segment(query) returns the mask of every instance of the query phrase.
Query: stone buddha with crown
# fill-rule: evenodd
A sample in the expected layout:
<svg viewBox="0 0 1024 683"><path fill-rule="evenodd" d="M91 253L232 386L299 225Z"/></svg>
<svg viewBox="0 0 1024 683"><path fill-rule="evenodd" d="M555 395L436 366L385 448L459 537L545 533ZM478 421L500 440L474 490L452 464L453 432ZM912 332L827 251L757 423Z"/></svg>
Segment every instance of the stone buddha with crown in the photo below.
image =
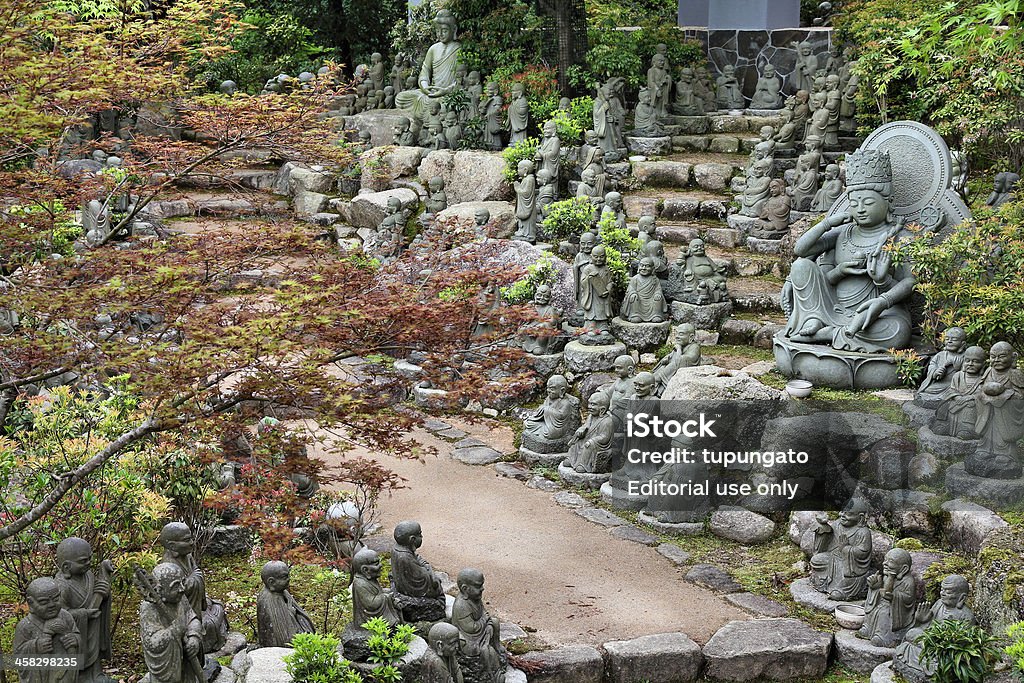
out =
<svg viewBox="0 0 1024 683"><path fill-rule="evenodd" d="M911 320L907 303L914 287L914 279L907 264L895 264L885 247L901 230L903 221L893 218L891 201L893 186L891 163L887 152L876 150L862 150L847 156L847 194L850 210L830 216L815 225L796 242L794 252L797 257L783 291L783 306L789 317L783 336L792 342L825 345L841 351L872 353L908 347L911 337Z"/></svg>

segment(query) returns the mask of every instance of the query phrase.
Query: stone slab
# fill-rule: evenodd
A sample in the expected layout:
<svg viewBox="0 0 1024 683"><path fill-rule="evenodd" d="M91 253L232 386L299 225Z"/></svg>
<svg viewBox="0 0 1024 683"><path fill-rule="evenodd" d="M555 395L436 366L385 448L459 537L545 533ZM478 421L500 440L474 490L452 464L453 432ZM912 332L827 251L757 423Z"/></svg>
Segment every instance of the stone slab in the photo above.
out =
<svg viewBox="0 0 1024 683"><path fill-rule="evenodd" d="M953 496L969 500L998 509L1010 509L1024 501L1024 477L1010 480L985 478L973 475L967 472L963 463L957 463L947 468L945 474L945 481L947 492Z"/></svg>
<svg viewBox="0 0 1024 683"><path fill-rule="evenodd" d="M576 374L605 371L613 370L615 358L627 352L626 346L621 343L593 346L582 345L578 340L573 340L567 344L564 350L565 363L568 370Z"/></svg>
<svg viewBox="0 0 1024 683"><path fill-rule="evenodd" d="M696 329L705 330L718 330L732 312L732 303L728 301L717 303L700 305L674 300L671 304L671 312L672 320L676 323L692 323Z"/></svg>
<svg viewBox="0 0 1024 683"><path fill-rule="evenodd" d="M708 564L696 564L685 575L686 580L701 586L723 593L738 593L743 591L742 586L738 583L724 570L714 565Z"/></svg>
<svg viewBox="0 0 1024 683"><path fill-rule="evenodd" d="M527 481L527 487L533 489L552 493L561 490L561 488L559 484L544 477L536 474Z"/></svg>
<svg viewBox="0 0 1024 683"><path fill-rule="evenodd" d="M553 495L553 500L559 505L571 509L579 509L589 507L590 503L580 495L576 493L568 491L562 491Z"/></svg>
<svg viewBox="0 0 1024 683"><path fill-rule="evenodd" d="M583 645L572 645L543 651L529 652L520 657L520 661L529 666L529 682L534 683L601 683L604 675L604 661L599 651L594 647Z"/></svg>
<svg viewBox="0 0 1024 683"><path fill-rule="evenodd" d="M247 683L291 683L292 678L286 670L282 657L293 652L292 648L258 648L248 653L249 665L243 680Z"/></svg>
<svg viewBox="0 0 1024 683"><path fill-rule="evenodd" d="M466 448L458 448L453 451L452 456L455 459L467 465L488 465L493 464L499 461L504 457L503 454L488 446L474 446Z"/></svg>
<svg viewBox="0 0 1024 683"><path fill-rule="evenodd" d="M658 545L660 539L632 525L624 525L615 527L611 529L611 535L621 539L652 547Z"/></svg>
<svg viewBox="0 0 1024 683"><path fill-rule="evenodd" d="M718 537L732 540L745 545L753 545L763 543L771 538L775 531L775 524L770 519L754 512L739 508L735 509L721 509L714 512L711 516L709 524L709 530Z"/></svg>
<svg viewBox="0 0 1024 683"><path fill-rule="evenodd" d="M627 148L631 154L636 154L646 156L664 156L672 153L672 136L641 137L640 136L625 136Z"/></svg>
<svg viewBox="0 0 1024 683"><path fill-rule="evenodd" d="M660 323L632 323L617 317L612 319L612 334L629 348L644 351L656 349L665 344L668 339L671 329L671 319Z"/></svg>
<svg viewBox="0 0 1024 683"><path fill-rule="evenodd" d="M715 633L704 648L707 678L738 682L759 679L779 681L802 679L817 680L826 672L832 642L831 634L818 632L797 619L760 619L747 621L732 621Z"/></svg>
<svg viewBox="0 0 1024 683"><path fill-rule="evenodd" d="M638 522L651 527L661 533L674 536L686 536L703 534L705 530L705 525L701 522L684 522L678 523L662 522L652 515L644 511L638 513Z"/></svg>
<svg viewBox="0 0 1024 683"><path fill-rule="evenodd" d="M528 481L532 475L531 470L520 463L500 462L495 464L495 468L497 475L522 481Z"/></svg>
<svg viewBox="0 0 1024 683"><path fill-rule="evenodd" d="M727 601L736 606L757 616L777 618L786 616L789 610L784 605L763 596L751 593L736 593L725 596Z"/></svg>
<svg viewBox="0 0 1024 683"><path fill-rule="evenodd" d="M870 683L896 683L896 675L891 661L886 663L880 664L871 672Z"/></svg>
<svg viewBox="0 0 1024 683"><path fill-rule="evenodd" d="M665 557L674 564L678 566L689 564L691 557L690 553L675 545L670 543L661 543L656 549L658 553Z"/></svg>
<svg viewBox="0 0 1024 683"><path fill-rule="evenodd" d="M572 486L581 487L595 490L599 490L602 485L610 479L611 473L581 473L576 471L563 462L558 464L558 471L559 475L563 481Z"/></svg>
<svg viewBox="0 0 1024 683"><path fill-rule="evenodd" d="M592 508L582 508L575 510L576 514L588 521L607 527L612 527L625 525L626 521L614 514L604 509L590 507Z"/></svg>
<svg viewBox="0 0 1024 683"><path fill-rule="evenodd" d="M834 614L836 607L841 603L829 599L827 595L818 591L812 586L809 578L794 580L790 585L790 592L793 598L798 604L811 609L828 614ZM853 604L862 604L862 602Z"/></svg>
<svg viewBox="0 0 1024 683"><path fill-rule="evenodd" d="M519 459L524 462L535 465L540 465L546 467L556 467L568 457L568 453L539 453L524 446L520 446L519 451Z"/></svg>
<svg viewBox="0 0 1024 683"><path fill-rule="evenodd" d="M895 648L878 647L871 644L870 641L858 638L853 630L839 629L833 637L839 663L858 673L871 673L877 666L892 659L895 653Z"/></svg>
<svg viewBox="0 0 1024 683"><path fill-rule="evenodd" d="M606 683L634 683L641 680L650 683L685 683L698 680L703 663L703 657L699 645L682 633L668 633L644 636L632 640L607 642L603 646L606 656Z"/></svg>
<svg viewBox="0 0 1024 683"><path fill-rule="evenodd" d="M971 555L977 554L990 534L1000 529L1007 528L1008 523L989 509L980 505L960 499L954 499L943 504L941 509L949 515L943 529L943 536L951 546Z"/></svg>

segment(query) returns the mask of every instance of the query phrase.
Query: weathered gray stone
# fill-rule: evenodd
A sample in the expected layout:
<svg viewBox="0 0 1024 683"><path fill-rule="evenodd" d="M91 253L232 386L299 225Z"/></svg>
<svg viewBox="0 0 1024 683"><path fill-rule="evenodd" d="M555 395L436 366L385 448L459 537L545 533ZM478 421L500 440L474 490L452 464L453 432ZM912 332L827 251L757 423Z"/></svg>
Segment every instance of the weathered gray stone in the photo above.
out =
<svg viewBox="0 0 1024 683"><path fill-rule="evenodd" d="M744 133L750 131L750 126L746 117L738 115L718 115L710 117L710 128L713 133Z"/></svg>
<svg viewBox="0 0 1024 683"><path fill-rule="evenodd" d="M660 533L673 536L685 536L700 535L705 532L705 526L703 522L664 522L660 520L652 514L642 510L637 514L637 521L656 530ZM615 505L615 499L611 495L610 484L608 488L602 487L602 498ZM610 494L606 497L606 491Z"/></svg>
<svg viewBox="0 0 1024 683"><path fill-rule="evenodd" d="M671 331L672 320L667 320L661 323L632 323L617 317L612 319L612 332L614 336L625 344L628 348L643 351L656 349L665 344Z"/></svg>
<svg viewBox="0 0 1024 683"><path fill-rule="evenodd" d="M776 618L786 616L788 613L786 606L760 595L749 593L734 593L726 596L726 600L732 604L753 614L759 616Z"/></svg>
<svg viewBox="0 0 1024 683"><path fill-rule="evenodd" d="M665 557L677 566L688 564L692 555L678 546L670 543L661 543L656 549L658 553Z"/></svg>
<svg viewBox="0 0 1024 683"><path fill-rule="evenodd" d="M560 647L549 650L529 652L520 657L521 661L529 665L530 670L529 679L530 683L601 683L604 675L604 661L599 651L594 647L582 645Z"/></svg>
<svg viewBox="0 0 1024 683"><path fill-rule="evenodd" d="M692 165L684 162L668 161L646 161L633 164L633 176L640 182L648 186L685 188L689 183Z"/></svg>
<svg viewBox="0 0 1024 683"><path fill-rule="evenodd" d="M714 535L735 541L745 545L752 545L762 543L770 539L774 534L775 526L773 521L759 514L740 508L718 509L712 514L709 525L709 529Z"/></svg>
<svg viewBox="0 0 1024 683"><path fill-rule="evenodd" d="M333 174L319 167L315 169L305 165L293 164L289 170L288 177L288 194L297 194L302 191L329 194L334 190L336 180Z"/></svg>
<svg viewBox="0 0 1024 683"><path fill-rule="evenodd" d="M688 244L691 240L700 236L701 232L699 228L693 226L677 225L658 225L656 231L657 239L665 243L676 244Z"/></svg>
<svg viewBox="0 0 1024 683"><path fill-rule="evenodd" d="M710 365L703 365L679 369L668 384L662 396L663 400L780 400L782 396L781 392L765 385L743 372L733 371Z"/></svg>
<svg viewBox="0 0 1024 683"><path fill-rule="evenodd" d="M1020 503L1024 501L1024 477L1013 479L998 479L981 477L966 472L964 463L957 463L947 468L945 472L945 484L949 495L965 498L1000 509L1011 509Z"/></svg>
<svg viewBox="0 0 1024 683"><path fill-rule="evenodd" d="M672 139L670 136L654 137L644 137L626 136L625 139L628 151L632 154L647 156L663 156L672 153Z"/></svg>
<svg viewBox="0 0 1024 683"><path fill-rule="evenodd" d="M404 188L400 188L378 192L362 192L351 200L349 208L349 223L358 228L365 228L376 229L386 215L388 200L393 197L397 197L402 203L403 208L418 205L419 197L411 190Z"/></svg>
<svg viewBox="0 0 1024 683"><path fill-rule="evenodd" d="M326 208L329 197L325 194L315 192L303 191L295 192L293 203L294 211L297 216L312 216L321 212Z"/></svg>
<svg viewBox="0 0 1024 683"><path fill-rule="evenodd" d="M253 542L253 534L249 528L238 525L227 525L214 528L212 537L206 549L208 553L215 556L222 555L232 555L242 553L248 553L251 549Z"/></svg>
<svg viewBox="0 0 1024 683"><path fill-rule="evenodd" d="M485 264L496 269L521 268L525 276L526 269L544 257L545 252L543 248L522 241L510 240L495 240L494 244L501 249L493 260ZM573 291L572 269L569 265L560 259L547 257L555 274L555 283L552 289L552 303L565 318L569 316L576 310L576 302Z"/></svg>
<svg viewBox="0 0 1024 683"><path fill-rule="evenodd" d="M614 368L614 359L628 351L623 343L617 343L609 345L588 346L574 340L568 343L563 351L566 366L569 371L578 374L590 372L608 371Z"/></svg>
<svg viewBox="0 0 1024 683"><path fill-rule="evenodd" d="M502 643L507 643L513 640L527 638L527 633L521 627L514 623L506 621L501 621L499 629L499 637Z"/></svg>
<svg viewBox="0 0 1024 683"><path fill-rule="evenodd" d="M669 197L664 200L661 216L664 220L686 220L693 219L697 214L699 210L700 204L699 200L682 197Z"/></svg>
<svg viewBox="0 0 1024 683"><path fill-rule="evenodd" d="M533 465L538 465L546 467L556 467L568 457L568 452L557 453L540 453L532 450L524 446L520 446L519 451L519 459L524 462Z"/></svg>
<svg viewBox="0 0 1024 683"><path fill-rule="evenodd" d="M469 465L488 465L496 463L504 457L501 453L488 446L474 446L465 448L458 448L453 451L452 458Z"/></svg>
<svg viewBox="0 0 1024 683"><path fill-rule="evenodd" d="M360 164L362 169L361 180L361 186L376 191L386 189L392 181L404 177L415 176L426 150L419 147L387 146L371 148L360 155Z"/></svg>
<svg viewBox="0 0 1024 683"><path fill-rule="evenodd" d="M944 527L944 537L952 547L971 555L977 554L991 533L1009 526L1006 521L987 508L961 499L954 499L943 504L941 509L950 516Z"/></svg>
<svg viewBox="0 0 1024 683"><path fill-rule="evenodd" d="M856 637L854 630L840 629L835 633L834 640L839 663L852 670L859 673L871 673L878 665L891 660L895 653L895 648L889 648L874 646L869 641Z"/></svg>
<svg viewBox="0 0 1024 683"><path fill-rule="evenodd" d="M895 683L896 679L896 674L893 668L893 662L887 662L878 665L871 673L870 683Z"/></svg>
<svg viewBox="0 0 1024 683"><path fill-rule="evenodd" d="M740 319L729 319L724 321L719 329L721 343L735 345L748 345L752 344L754 336L761 327L761 324L755 321Z"/></svg>
<svg viewBox="0 0 1024 683"><path fill-rule="evenodd" d="M927 425L918 429L918 439L920 449L934 454L941 459L957 461L962 461L968 456L973 454L978 449L978 441L968 441L935 434Z"/></svg>
<svg viewBox="0 0 1024 683"><path fill-rule="evenodd" d="M675 300L671 304L671 312L672 320L676 323L692 323L697 330L717 330L732 312L732 305L730 301L700 305Z"/></svg>
<svg viewBox="0 0 1024 683"><path fill-rule="evenodd" d="M686 580L701 586L724 593L735 593L742 592L743 588L724 570L714 565L708 564L697 564L692 567L685 576Z"/></svg>
<svg viewBox="0 0 1024 683"><path fill-rule="evenodd" d="M828 614L834 614L835 608L841 603L829 599L825 594L818 591L813 587L809 578L794 580L790 585L790 592L795 601L802 606L821 612Z"/></svg>
<svg viewBox="0 0 1024 683"><path fill-rule="evenodd" d="M533 476L531 470L520 463L502 462L495 463L495 471L499 476L516 479L522 481L527 481Z"/></svg>
<svg viewBox="0 0 1024 683"><path fill-rule="evenodd" d="M910 460L907 473L909 485L916 488L925 485L933 484L939 481L940 464L935 455L926 451L921 451Z"/></svg>
<svg viewBox="0 0 1024 683"><path fill-rule="evenodd" d="M610 527L621 526L626 524L625 520L610 512L604 509L603 508L582 508L575 510L576 514L587 520L602 526Z"/></svg>
<svg viewBox="0 0 1024 683"><path fill-rule="evenodd" d="M628 195L622 199L623 209L629 219L636 220L643 216L658 216L659 199L653 197L633 196Z"/></svg>
<svg viewBox="0 0 1024 683"><path fill-rule="evenodd" d="M703 189L718 192L724 191L728 187L729 181L732 177L734 172L734 167L728 164L717 163L712 162L698 164L693 167L693 173L695 182Z"/></svg>
<svg viewBox="0 0 1024 683"><path fill-rule="evenodd" d="M329 227L340 221L340 217L337 213L321 212L310 216L310 221L311 223L325 227Z"/></svg>
<svg viewBox="0 0 1024 683"><path fill-rule="evenodd" d="M727 223L729 227L740 232L744 235L744 241L749 247L749 243L747 243L746 238L750 233L759 223L760 219L751 217L736 213L727 216Z"/></svg>
<svg viewBox="0 0 1024 683"><path fill-rule="evenodd" d="M796 619L761 619L748 621L734 621L727 624L712 636L703 651L706 663L706 675L710 678L727 681L746 681L762 678L769 680L817 679L821 677L827 668L833 636L815 630Z"/></svg>
<svg viewBox="0 0 1024 683"><path fill-rule="evenodd" d="M394 144L394 137L393 128L404 118L408 118L408 113L400 110L372 110L345 117L344 124L346 129L353 129L361 133L367 130L370 134L371 144L377 147Z"/></svg>
<svg viewBox="0 0 1024 683"><path fill-rule="evenodd" d="M513 235L516 229L515 211L513 205L508 202L500 201L487 201L483 202L466 202L450 205L436 216L437 222L444 222L454 219L461 225L471 229L475 224L475 214L477 210L483 208L488 210L491 218L489 226L490 236L501 239L508 239Z"/></svg>
<svg viewBox="0 0 1024 683"><path fill-rule="evenodd" d="M561 488L556 482L539 475L534 475L527 482L527 487L533 489L553 493L561 490Z"/></svg>
<svg viewBox="0 0 1024 683"><path fill-rule="evenodd" d="M789 539L795 545L803 547L803 540L808 531L812 531L817 525L816 518L818 513L811 511L793 511L790 516L787 532Z"/></svg>
<svg viewBox="0 0 1024 683"><path fill-rule="evenodd" d="M505 162L500 153L477 151L464 151L438 150L429 152L420 164L419 177L421 182L426 183L433 176L439 175L445 180L445 190L450 204L478 201L506 201L512 198L512 187L504 176Z"/></svg>
<svg viewBox="0 0 1024 683"><path fill-rule="evenodd" d="M625 525L612 528L610 534L621 539L649 546L656 546L659 542L658 538L632 525Z"/></svg>
<svg viewBox="0 0 1024 683"><path fill-rule="evenodd" d="M673 148L682 151L695 151L702 152L708 149L710 142L710 136L697 134L699 135L679 135L673 137Z"/></svg>
<svg viewBox="0 0 1024 683"><path fill-rule="evenodd" d="M583 497L576 493L568 491L562 491L553 495L553 500L559 505L571 509L579 509L590 506L590 503L586 501Z"/></svg>
<svg viewBox="0 0 1024 683"><path fill-rule="evenodd" d="M248 653L249 666L242 680L246 683L291 683L292 679L282 658L294 651L290 648L278 648L260 648L253 650Z"/></svg>
<svg viewBox="0 0 1024 683"><path fill-rule="evenodd" d="M607 660L605 680L609 683L635 683L639 681L650 683L684 683L698 680L703 662L700 646L682 633L667 633L640 637L632 640L607 642L603 646Z"/></svg>
<svg viewBox="0 0 1024 683"><path fill-rule="evenodd" d="M710 141L708 151L713 153L736 154L740 152L740 140L732 136L715 136Z"/></svg>
<svg viewBox="0 0 1024 683"><path fill-rule="evenodd" d="M587 488L594 490L599 490L602 485L610 479L610 473L599 473L577 472L563 462L558 465L558 470L560 478L566 483L571 486Z"/></svg>
<svg viewBox="0 0 1024 683"><path fill-rule="evenodd" d="M724 227L722 228L709 228L707 231L707 242L719 246L727 248L734 248L743 244L743 237L741 233L731 228ZM719 216L724 218L726 211L724 204L714 202L704 201L701 205L701 217L706 218L714 216ZM715 207L715 214L709 214L706 210L707 207Z"/></svg>

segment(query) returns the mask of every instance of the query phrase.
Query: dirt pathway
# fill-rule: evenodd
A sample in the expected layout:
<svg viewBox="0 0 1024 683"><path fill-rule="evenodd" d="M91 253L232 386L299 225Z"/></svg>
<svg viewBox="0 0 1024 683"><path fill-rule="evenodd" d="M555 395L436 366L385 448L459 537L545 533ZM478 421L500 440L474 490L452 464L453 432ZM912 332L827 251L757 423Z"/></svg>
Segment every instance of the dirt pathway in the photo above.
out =
<svg viewBox="0 0 1024 683"><path fill-rule="evenodd" d="M468 466L449 457L452 444L424 432L420 441L438 447L439 455L421 463L373 455L407 480L406 487L381 501L381 520L386 534L402 519L415 519L423 525L425 539L420 552L437 569L448 572L454 578L462 567L476 567L485 573L485 600L495 615L524 627L549 644L592 644L665 632L684 632L702 645L727 621L750 618L715 594L684 581L679 570L654 549L611 536L606 528L593 524L553 502L551 494L527 488L523 482L497 476L493 467ZM448 419L449 423L481 439L502 452L512 452L512 430L481 425L471 425Z"/></svg>

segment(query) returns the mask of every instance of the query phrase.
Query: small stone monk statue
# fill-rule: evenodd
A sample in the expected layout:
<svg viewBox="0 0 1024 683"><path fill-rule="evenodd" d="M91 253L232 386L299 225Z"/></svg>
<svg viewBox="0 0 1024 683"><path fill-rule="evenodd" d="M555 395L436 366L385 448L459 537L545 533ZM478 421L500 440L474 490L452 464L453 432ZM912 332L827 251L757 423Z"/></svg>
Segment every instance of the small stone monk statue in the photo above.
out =
<svg viewBox="0 0 1024 683"><path fill-rule="evenodd" d="M972 346L965 351L961 369L954 374L950 384L943 396L930 425L931 430L936 434L955 437L962 440L975 440L978 436L975 431L977 418L977 408L975 395L979 391L984 375L987 354L982 347Z"/></svg>
<svg viewBox="0 0 1024 683"><path fill-rule="evenodd" d="M976 451L968 455L964 462L967 473L981 477L1003 479L1020 478L1022 471L1018 442L1024 437L1024 372L1017 368L1018 356L1011 344L1005 341L995 342L989 352L989 366L983 377L980 390L976 395L977 421L975 428L981 441Z"/></svg>
<svg viewBox="0 0 1024 683"><path fill-rule="evenodd" d="M941 582L939 599L929 608L927 604L923 604L918 608L914 626L907 632L903 643L898 646L893 661L894 669L904 678L912 683L924 683L932 679L935 673L935 665L933 661L925 660L921 657L922 649L918 640L930 624L951 620L960 621L973 626L976 622L974 613L966 604L970 585L965 577L958 575L949 575Z"/></svg>
<svg viewBox="0 0 1024 683"><path fill-rule="evenodd" d="M966 333L961 327L950 327L943 333L943 347L930 359L924 380L918 389L915 396L915 403L928 407L936 407L951 384L954 374L961 368L967 346Z"/></svg>
<svg viewBox="0 0 1024 683"><path fill-rule="evenodd" d="M428 632L427 639L429 647L424 658L419 679L423 683L463 683L463 676L458 660L460 645L459 629L451 624L442 621L433 625Z"/></svg>
<svg viewBox="0 0 1024 683"><path fill-rule="evenodd" d="M205 679L202 666L202 625L200 619L191 606L184 585L186 575L178 565L170 562L162 562L155 567L152 573L154 593L145 595L140 608L141 643L151 683L204 683Z"/></svg>
<svg viewBox="0 0 1024 683"><path fill-rule="evenodd" d="M873 646L892 648L901 642L907 631L914 623L916 599L916 580L911 572L911 555L903 548L893 548L886 553L881 574L874 574L868 578L868 594L865 603L866 618L864 624L857 633L858 637L869 640Z"/></svg>
<svg viewBox="0 0 1024 683"><path fill-rule="evenodd" d="M375 551L365 548L356 553L352 560L353 582L352 586L353 616L353 623L359 627L371 618L380 617L393 626L402 623L402 618L394 603L391 593L382 589L379 583L381 568L379 556Z"/></svg>
<svg viewBox="0 0 1024 683"><path fill-rule="evenodd" d="M473 683L504 683L507 660L507 654L500 640L499 621L488 614L482 599L484 580L483 574L477 569L466 568L460 571L457 578L459 593L455 600L450 621L458 629L462 645L459 660L466 681Z"/></svg>
<svg viewBox="0 0 1024 683"><path fill-rule="evenodd" d="M674 329L672 337L673 346L671 351L659 360L652 371L657 382L656 395L661 396L669 382L679 369L699 365L701 361L701 351L700 344L695 341L696 329L691 323L683 323Z"/></svg>
<svg viewBox="0 0 1024 683"><path fill-rule="evenodd" d="M523 438L523 446L538 453L556 453L565 452L570 438L580 424L579 400L568 392L568 382L563 375L554 375L547 380L547 395L543 404L532 414L524 419Z"/></svg>
<svg viewBox="0 0 1024 683"><path fill-rule="evenodd" d="M72 614L62 607L61 590L56 581L50 578L37 578L28 585L26 592L29 614L20 620L15 629L13 644L14 655L56 657L81 655L81 637ZM75 668L42 668L20 670L19 675L20 683L76 683L78 672Z"/></svg>
<svg viewBox="0 0 1024 683"><path fill-rule="evenodd" d="M111 657L111 586L110 577L113 572L113 564L108 560L102 561L94 572L91 568L92 550L88 542L81 538L71 537L60 542L56 549L56 559L58 570L55 580L60 588L62 605L74 618L81 640L78 683L105 683L111 679L102 673L101 661Z"/></svg>
<svg viewBox="0 0 1024 683"><path fill-rule="evenodd" d="M396 525L394 532L395 545L391 557L392 569L391 574L394 602L402 611L405 621L411 623L421 621L439 621L445 619L445 600L440 578L433 570L430 564L416 553L417 549L422 545L423 540L421 527L418 522L406 520Z"/></svg>
<svg viewBox="0 0 1024 683"><path fill-rule="evenodd" d="M205 579L193 555L194 549L194 540L191 530L186 524L179 522L171 522L163 527L158 540L164 548L162 562L177 565L182 573L181 584L188 601L202 625L203 645L202 654L213 653L220 649L224 644L229 628L225 610L221 603L207 596Z"/></svg>
<svg viewBox="0 0 1024 683"><path fill-rule="evenodd" d="M604 391L600 390L593 393L588 401L589 414L587 420L574 434L569 443L569 453L566 464L578 473L602 473L610 470L612 455L612 446L615 434L615 426L614 417L609 413L610 395Z"/></svg>
<svg viewBox="0 0 1024 683"><path fill-rule="evenodd" d="M257 622L258 638L260 647L289 647L293 637L300 633L315 633L315 628L311 619L289 592L290 582L290 568L286 563L279 561L270 561L265 564L261 571L261 577L264 587L260 591L257 601Z"/></svg>
<svg viewBox="0 0 1024 683"><path fill-rule="evenodd" d="M654 264L652 258L646 257L640 260L637 274L630 278L626 293L621 306L620 317L632 323L662 323L668 315L668 306L658 278L654 273Z"/></svg>
<svg viewBox="0 0 1024 683"><path fill-rule="evenodd" d="M867 505L862 499L851 499L835 522L830 522L825 518L820 518L814 533L814 553L810 561L812 583L817 590L828 595L831 600L842 601L859 600L865 596L868 588L867 579L870 569L872 542L870 529L866 525Z"/></svg>

